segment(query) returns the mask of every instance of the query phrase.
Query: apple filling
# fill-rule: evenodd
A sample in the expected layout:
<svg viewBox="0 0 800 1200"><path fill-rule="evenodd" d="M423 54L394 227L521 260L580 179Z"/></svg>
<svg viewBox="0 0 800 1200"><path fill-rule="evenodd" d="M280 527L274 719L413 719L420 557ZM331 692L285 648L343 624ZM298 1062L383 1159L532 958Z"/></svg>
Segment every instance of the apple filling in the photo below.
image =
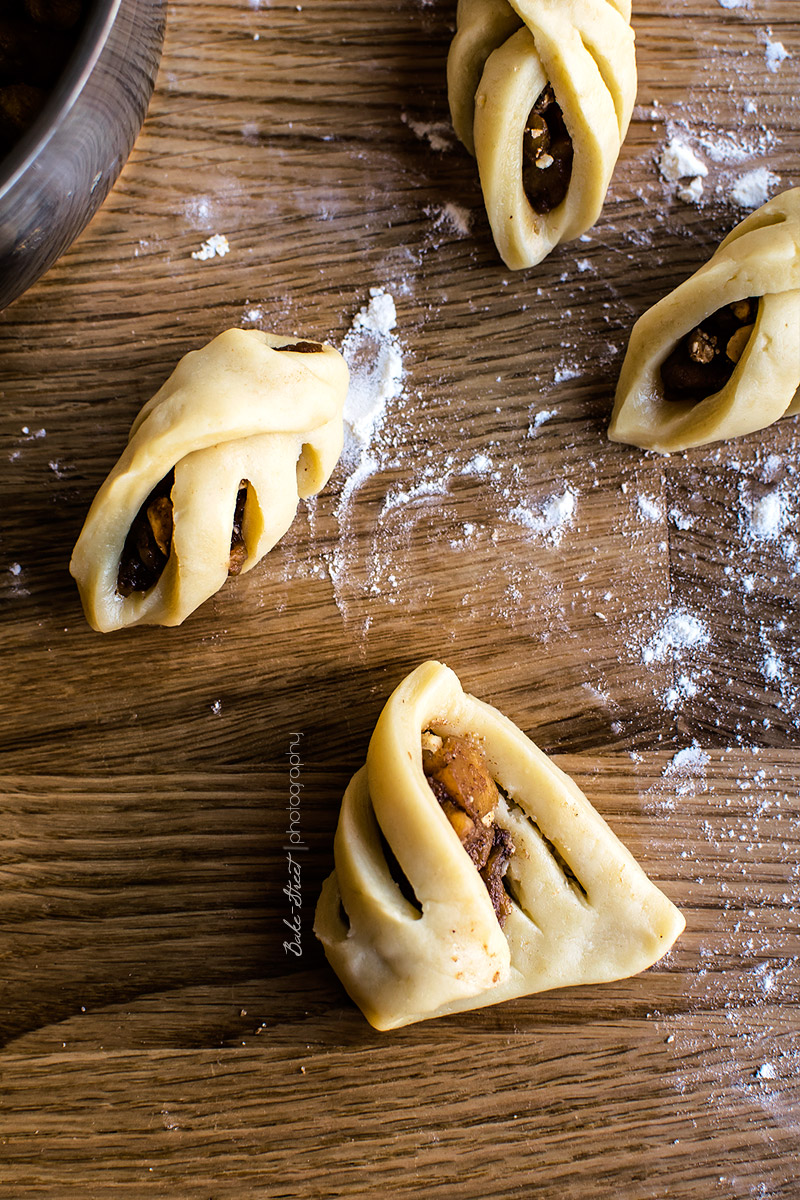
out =
<svg viewBox="0 0 800 1200"><path fill-rule="evenodd" d="M476 742L468 738L449 736L443 738L426 729L422 735L422 763L427 782L485 884L501 927L511 911L511 902L503 884L503 877L515 847L510 835L495 822L495 812L500 796L498 788L490 773L482 750Z"/></svg>

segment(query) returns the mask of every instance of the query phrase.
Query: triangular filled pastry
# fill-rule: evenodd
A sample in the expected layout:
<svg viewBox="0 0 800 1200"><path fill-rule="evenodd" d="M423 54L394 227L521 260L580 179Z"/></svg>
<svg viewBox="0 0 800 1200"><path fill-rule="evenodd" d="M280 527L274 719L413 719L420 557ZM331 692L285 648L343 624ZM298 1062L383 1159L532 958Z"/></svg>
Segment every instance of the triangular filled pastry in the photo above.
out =
<svg viewBox="0 0 800 1200"><path fill-rule="evenodd" d="M477 160L485 204L498 252L509 267L517 270L537 264L559 243L577 238L597 221L631 116L637 83L630 0L458 0L456 33L449 52L447 71L450 108L456 134Z"/></svg>
<svg viewBox="0 0 800 1200"><path fill-rule="evenodd" d="M664 955L685 926L679 911L649 879L574 783L508 719L492 707L464 692L455 673L439 662L425 662L403 681L384 706L371 739L366 764L353 778L345 794L334 844L335 870L322 887L314 928L329 960L350 995L377 1029L388 1029L561 986L617 980L645 970Z"/></svg>
<svg viewBox="0 0 800 1200"><path fill-rule="evenodd" d="M609 432L610 439L665 453L751 433L800 410L800 187L774 197L736 226L702 267L638 319L633 329L618 383Z"/></svg>
<svg viewBox="0 0 800 1200"><path fill-rule="evenodd" d="M202 348L186 355L156 395L146 404L132 426L127 447L95 497L74 550L69 569L77 581L86 617L93 628L103 632L142 623L176 626L221 587L228 575L248 572L284 534L294 518L299 498L313 495L325 485L340 455L343 441L343 408L348 386L348 369L341 355L329 345L252 330L229 329Z"/></svg>

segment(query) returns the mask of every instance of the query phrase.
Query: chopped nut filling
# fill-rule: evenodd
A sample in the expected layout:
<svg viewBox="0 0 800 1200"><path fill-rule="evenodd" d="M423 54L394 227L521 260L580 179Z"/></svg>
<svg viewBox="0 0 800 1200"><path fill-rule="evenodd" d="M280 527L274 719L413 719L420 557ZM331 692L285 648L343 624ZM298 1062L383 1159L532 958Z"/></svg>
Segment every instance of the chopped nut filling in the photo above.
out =
<svg viewBox="0 0 800 1200"><path fill-rule="evenodd" d="M294 344L290 344L274 347L278 351L290 351L300 353L310 353L321 352L323 348L321 344L305 340L301 340Z"/></svg>
<svg viewBox="0 0 800 1200"><path fill-rule="evenodd" d="M485 758L479 746L468 738L452 737L441 738L429 731L422 733L422 762L427 781L486 886L501 928L512 908L502 880L514 848L510 835L495 823L495 811L500 795L497 786L489 773Z"/></svg>
<svg viewBox="0 0 800 1200"><path fill-rule="evenodd" d="M718 391L728 382L746 346L753 329L758 309L758 298L747 298L719 309L687 334L672 351L660 367L665 400L697 403Z"/></svg>
<svg viewBox="0 0 800 1200"><path fill-rule="evenodd" d="M687 347L690 359L696 363L705 365L712 362L717 352L717 338L699 328L690 333Z"/></svg>
<svg viewBox="0 0 800 1200"><path fill-rule="evenodd" d="M523 137L522 176L523 189L531 206L538 215L545 215L557 207L565 198L570 182L574 154L572 141L566 127L561 109L556 100L552 86L548 84L537 99L528 117Z"/></svg>
<svg viewBox="0 0 800 1200"><path fill-rule="evenodd" d="M126 598L136 592L145 592L155 586L162 574L170 555L173 535L173 506L170 494L175 481L173 470L150 493L133 522L126 538L118 570L116 592ZM232 530L228 575L239 575L247 558L247 552L243 534L243 523L247 494L247 481L242 480L238 491Z"/></svg>

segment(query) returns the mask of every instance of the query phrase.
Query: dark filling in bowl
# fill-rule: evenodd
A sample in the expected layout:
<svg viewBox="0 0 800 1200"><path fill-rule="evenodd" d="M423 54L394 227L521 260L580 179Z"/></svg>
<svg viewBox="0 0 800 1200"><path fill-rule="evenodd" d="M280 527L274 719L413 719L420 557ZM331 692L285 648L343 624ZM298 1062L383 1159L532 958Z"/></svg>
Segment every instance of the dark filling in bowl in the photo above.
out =
<svg viewBox="0 0 800 1200"><path fill-rule="evenodd" d="M174 482L174 471L171 471L148 496L133 522L126 538L119 566L116 590L124 598L138 592L146 592L157 583L166 565L171 551L173 532L173 508L171 493ZM242 479L237 496L232 529L228 575L239 575L247 558L247 553L243 532L243 523L248 487L247 481Z"/></svg>
<svg viewBox="0 0 800 1200"><path fill-rule="evenodd" d="M758 298L747 298L725 306L705 319L682 339L665 360L660 369L664 398L669 401L697 403L721 390L729 381L752 332L758 309Z"/></svg>
<svg viewBox="0 0 800 1200"><path fill-rule="evenodd" d="M500 795L480 747L470 739L450 736L442 738L428 730L422 734L422 760L427 782L484 882L499 922L502 928L513 907L503 884L503 877L514 849L512 837L495 823L495 811Z"/></svg>
<svg viewBox="0 0 800 1200"><path fill-rule="evenodd" d="M523 189L532 208L538 215L545 215L557 207L564 199L568 191L572 170L574 152L571 138L566 127L561 109L556 100L552 86L548 84L537 99L528 117L523 137L522 174Z"/></svg>
<svg viewBox="0 0 800 1200"><path fill-rule="evenodd" d="M6 155L37 117L72 53L89 7L89 0L3 0L0 21L0 158Z"/></svg>

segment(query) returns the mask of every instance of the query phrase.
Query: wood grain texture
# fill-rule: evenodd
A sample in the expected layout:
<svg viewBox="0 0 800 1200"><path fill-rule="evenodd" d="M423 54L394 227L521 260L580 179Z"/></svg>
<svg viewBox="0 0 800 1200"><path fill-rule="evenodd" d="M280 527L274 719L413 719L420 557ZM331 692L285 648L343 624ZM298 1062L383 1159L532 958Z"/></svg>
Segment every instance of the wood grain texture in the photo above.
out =
<svg viewBox="0 0 800 1200"><path fill-rule="evenodd" d="M646 975L596 988L567 989L383 1035L371 1030L342 993L310 934L314 900L330 861L330 844L344 773L304 769L302 956L283 953L287 770L117 778L48 777L3 779L3 1116L4 1196L209 1195L341 1196L405 1193L463 1197L550 1195L554 1176L563 1195L675 1197L797 1194L800 1123L798 1008L798 764L793 752L775 752L768 775L752 753L716 754L706 768L704 791L675 800L665 752L633 765L628 755L559 758L649 872L683 909L688 929L666 961Z"/></svg>
<svg viewBox="0 0 800 1200"><path fill-rule="evenodd" d="M587 1200L795 1200L800 1193L798 684L797 420L784 421L750 438L661 460L604 438L621 353L634 318L702 262L743 213L729 199L736 177L765 166L787 187L798 185L800 24L793 0L754 0L749 8L725 9L715 0L636 4L639 99L602 218L587 240L560 248L535 270L513 275L495 257L473 164L449 131L444 69L456 5L415 0L343 4L173 0L157 89L141 136L114 190L77 243L33 289L0 315L0 650L4 675L0 703L0 1200L130 1197L560 1197ZM315 895L330 865L339 800L387 694L407 670L429 656L446 659L469 690L500 707L568 770L687 918L687 930L666 962L634 981L552 993L379 1036L347 1000L310 934ZM255 571L229 584L177 630L138 629L103 638L86 627L66 564L93 494L119 454L133 417L183 355L231 324L341 341L375 286L395 297L405 393L389 405L373 468L352 496L347 464ZM303 956L284 953L286 751L294 732L303 733ZM709 165L702 205L684 205L658 175L657 156L671 135L687 137ZM780 537L753 536L754 505L770 495L782 501ZM569 490L573 520L548 535L542 514ZM203 262L191 256L212 233L228 237L230 254ZM781 41L790 56L770 73L763 39ZM669 634L676 617L700 623L694 644Z"/></svg>

